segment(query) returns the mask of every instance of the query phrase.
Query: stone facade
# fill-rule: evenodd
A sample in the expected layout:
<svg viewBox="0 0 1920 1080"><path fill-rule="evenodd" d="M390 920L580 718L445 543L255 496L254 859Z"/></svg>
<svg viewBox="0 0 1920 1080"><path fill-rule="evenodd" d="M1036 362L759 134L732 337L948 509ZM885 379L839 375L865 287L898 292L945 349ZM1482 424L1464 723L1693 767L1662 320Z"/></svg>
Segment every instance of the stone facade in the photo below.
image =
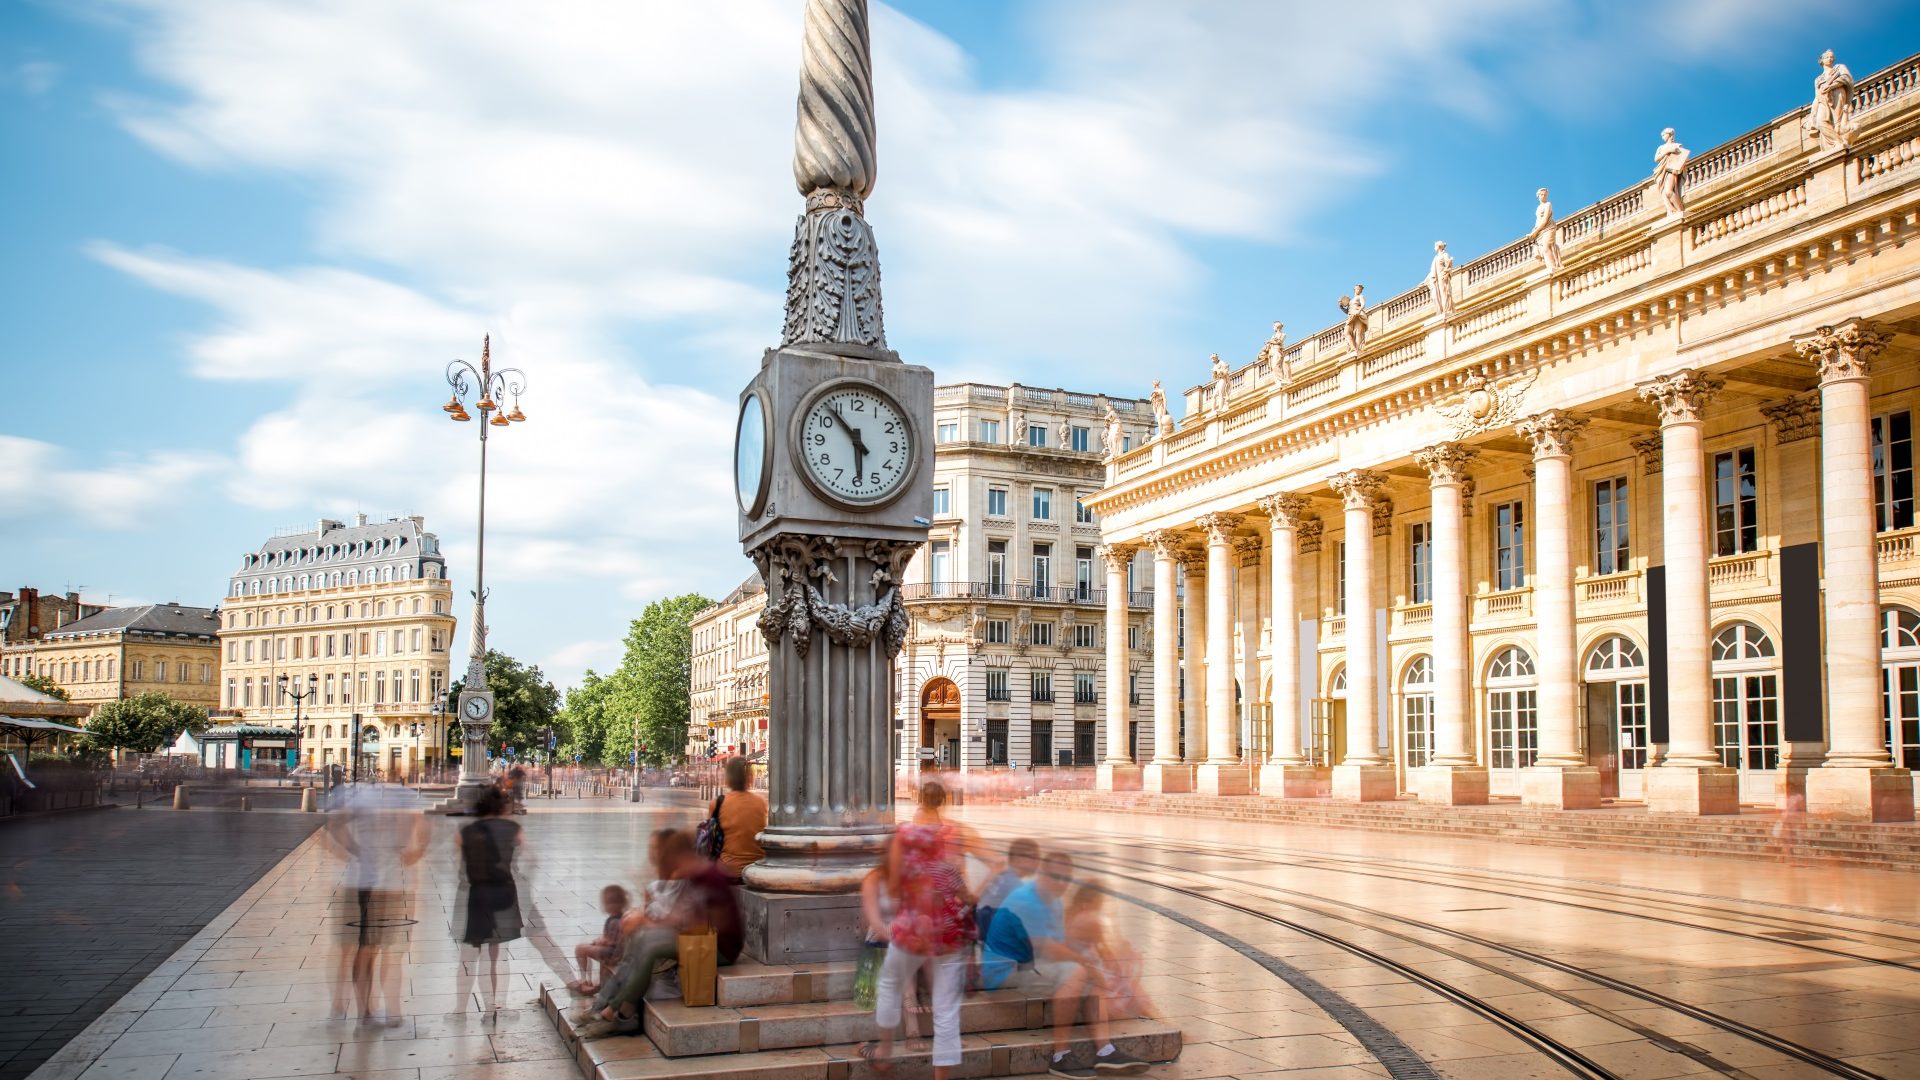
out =
<svg viewBox="0 0 1920 1080"><path fill-rule="evenodd" d="M698 613L690 623L692 656L689 736L686 751L691 760L705 759L711 753L716 756L746 755L758 759L765 754L767 743L769 657L767 643L756 623L766 604L766 591L756 572L721 601Z"/></svg>
<svg viewBox="0 0 1920 1080"><path fill-rule="evenodd" d="M30 655L31 670L60 684L74 704L95 708L104 703L154 691L194 706L211 709L217 704L217 681L221 667L215 639L218 610L170 603L104 609L44 634L38 641L10 647L8 666Z"/></svg>
<svg viewBox="0 0 1920 1080"><path fill-rule="evenodd" d="M1117 456L1091 505L1108 546L1150 545L1158 581L1187 581L1186 716L1186 754L1141 758L1148 786L1374 799L1409 793L1451 804L1512 795L1532 805L1571 808L1643 798L1654 811L1727 812L1739 802L1794 805L1842 818L1910 819L1920 750L1920 535L1914 517L1912 422L1920 403L1920 246L1920 59L1858 82L1846 146L1816 136L1805 108L1688 159L1670 201L1648 180L1551 222L1551 236L1530 235L1368 308L1369 332L1357 349L1341 323L1237 370L1224 408L1196 386L1178 430ZM1221 672L1239 675L1263 730L1223 748L1233 705ZM1162 733L1182 731L1177 689L1162 679L1152 712ZM1156 591L1156 625L1179 619L1174 596ZM1231 574L1238 554L1256 551L1260 574Z"/></svg>
<svg viewBox="0 0 1920 1080"><path fill-rule="evenodd" d="M231 581L219 631L223 670L216 719L292 728L296 702L280 692L280 677L287 677L287 691L314 691L299 707L302 765L352 767L357 726L361 769L413 777L424 767L448 761L441 748L459 745L453 718L435 712L449 688L449 657L456 629L452 589L436 535L425 530L422 517L404 517L371 524L363 516L351 525L322 519L314 530L273 537L245 557Z"/></svg>

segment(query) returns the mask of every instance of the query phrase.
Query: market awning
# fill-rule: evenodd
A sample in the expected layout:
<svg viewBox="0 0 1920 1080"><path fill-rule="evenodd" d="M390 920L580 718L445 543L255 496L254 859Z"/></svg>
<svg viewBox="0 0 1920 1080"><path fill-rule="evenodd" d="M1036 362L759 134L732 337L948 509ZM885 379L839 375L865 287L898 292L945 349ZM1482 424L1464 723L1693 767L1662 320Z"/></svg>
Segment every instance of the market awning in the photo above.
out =
<svg viewBox="0 0 1920 1080"><path fill-rule="evenodd" d="M53 733L87 734L85 729L52 721L6 716L0 716L0 727L6 727Z"/></svg>

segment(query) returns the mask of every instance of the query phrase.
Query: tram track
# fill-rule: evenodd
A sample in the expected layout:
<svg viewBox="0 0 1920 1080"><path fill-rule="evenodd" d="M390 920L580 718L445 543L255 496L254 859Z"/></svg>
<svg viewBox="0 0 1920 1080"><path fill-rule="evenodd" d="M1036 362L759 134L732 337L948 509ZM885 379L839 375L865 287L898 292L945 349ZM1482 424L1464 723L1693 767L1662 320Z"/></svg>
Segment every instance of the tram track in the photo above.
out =
<svg viewBox="0 0 1920 1080"><path fill-rule="evenodd" d="M1221 890L1285 907L1371 933L1384 935L1515 982L1638 1035L1653 1044L1730 1076L1748 1075L1705 1050L1555 986L1434 941L1359 918L1397 924L1425 935L1450 939L1581 980L1593 986L1640 1000L1764 1047L1777 1054L1852 1080L1883 1080L1880 1075L1823 1052L1644 987L1521 948L1405 916L1345 903L1341 911L1331 911L1305 901L1323 899L1293 890L1238 881L1219 874L1100 853L1080 853L1075 858L1100 874L1166 891L1288 929L1370 961L1488 1019L1577 1076L1601 1077L1613 1075L1591 1058L1503 1010L1409 964L1384 955L1334 933L1217 895ZM1124 868L1189 878L1186 884L1147 877ZM1225 885L1191 884L1194 878L1221 882Z"/></svg>

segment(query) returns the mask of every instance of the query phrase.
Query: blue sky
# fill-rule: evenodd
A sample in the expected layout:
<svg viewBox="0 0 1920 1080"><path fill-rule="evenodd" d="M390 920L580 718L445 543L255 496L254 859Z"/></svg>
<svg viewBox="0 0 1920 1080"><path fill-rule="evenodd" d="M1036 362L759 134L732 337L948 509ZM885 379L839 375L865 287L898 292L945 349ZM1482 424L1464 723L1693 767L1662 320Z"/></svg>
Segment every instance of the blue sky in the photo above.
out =
<svg viewBox="0 0 1920 1080"><path fill-rule="evenodd" d="M529 371L528 422L494 443L490 561L495 642L566 680L613 661L624 625L652 597L693 588L718 596L741 578L727 477L733 395L778 333L786 246L799 200L788 171L800 0L730 0L725 4L423 0L278 4L220 0L88 0L13 4L0 13L0 178L7 407L0 415L0 587L85 588L91 600L217 602L237 558L271 532L325 515L426 513L466 586L472 561L473 428L441 423L442 368L493 332L498 356ZM1138 394L1157 376L1174 388L1201 380L1210 351L1245 363L1280 318L1295 339L1335 322L1334 298L1359 280L1381 300L1417 282L1439 238L1464 262L1523 234L1541 184L1563 215L1646 178L1662 126L1698 153L1805 102L1824 47L1861 77L1920 48L1920 11L1906 4L1428 1L1346 5L1075 0L912 2L874 11L881 175L870 209L882 245L891 343L938 375Z"/></svg>

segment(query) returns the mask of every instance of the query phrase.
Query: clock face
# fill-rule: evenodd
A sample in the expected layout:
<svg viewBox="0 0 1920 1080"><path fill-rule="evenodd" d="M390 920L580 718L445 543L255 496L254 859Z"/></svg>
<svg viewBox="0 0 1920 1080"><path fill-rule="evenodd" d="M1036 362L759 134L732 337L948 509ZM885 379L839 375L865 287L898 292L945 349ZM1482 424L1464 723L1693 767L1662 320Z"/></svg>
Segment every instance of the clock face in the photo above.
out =
<svg viewBox="0 0 1920 1080"><path fill-rule="evenodd" d="M914 470L917 452L911 423L889 395L868 384L857 382L832 383L817 394L802 413L798 449L805 474L817 489L838 502L865 507L888 501L902 492Z"/></svg>
<svg viewBox="0 0 1920 1080"><path fill-rule="evenodd" d="M735 460L737 495L742 513L749 518L757 517L764 507L768 475L767 458L771 443L768 434L768 418L762 395L751 391L742 403L736 434Z"/></svg>
<svg viewBox="0 0 1920 1080"><path fill-rule="evenodd" d="M476 720L484 719L488 714L490 707L488 701L483 697L469 698L464 707L464 712L467 717Z"/></svg>

